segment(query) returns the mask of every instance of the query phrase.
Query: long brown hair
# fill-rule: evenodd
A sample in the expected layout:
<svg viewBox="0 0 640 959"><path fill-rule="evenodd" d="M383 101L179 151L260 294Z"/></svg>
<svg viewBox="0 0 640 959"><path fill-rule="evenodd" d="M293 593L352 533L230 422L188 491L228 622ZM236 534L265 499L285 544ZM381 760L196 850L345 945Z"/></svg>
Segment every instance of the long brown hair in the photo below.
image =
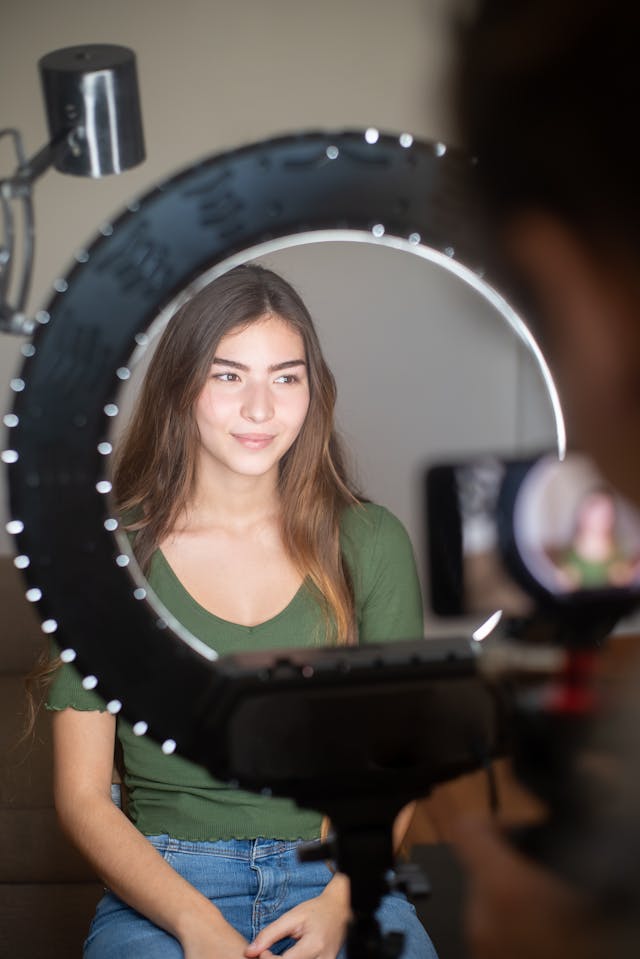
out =
<svg viewBox="0 0 640 959"><path fill-rule="evenodd" d="M297 569L310 582L338 644L356 643L353 590L340 547L340 516L345 507L360 501L348 478L340 445L334 429L335 381L323 357L315 328L305 304L290 284L273 272L257 265L239 266L209 283L174 314L162 335L148 369L134 413L121 442L115 461L113 486L116 503L122 515L135 517L126 527L135 531L134 551L143 571L147 571L153 552L169 533L194 494L199 435L193 408L210 374L212 361L222 337L270 314L283 320L301 335L305 349L310 397L308 410L300 433L279 464L282 541Z"/></svg>

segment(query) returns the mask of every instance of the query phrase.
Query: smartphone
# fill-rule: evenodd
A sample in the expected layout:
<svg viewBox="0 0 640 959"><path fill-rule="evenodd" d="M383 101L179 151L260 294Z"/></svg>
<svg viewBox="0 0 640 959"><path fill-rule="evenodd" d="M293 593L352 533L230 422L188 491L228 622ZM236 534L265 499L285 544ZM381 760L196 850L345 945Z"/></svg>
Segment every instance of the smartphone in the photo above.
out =
<svg viewBox="0 0 640 959"><path fill-rule="evenodd" d="M521 459L505 459L491 454L463 462L434 465L425 472L428 577L433 612L443 616L489 613L499 609L507 616L526 617L541 609L554 610L559 614L593 609L627 612L640 602L640 512L606 483L591 460L581 453L572 452L560 461L557 454L546 453Z"/></svg>

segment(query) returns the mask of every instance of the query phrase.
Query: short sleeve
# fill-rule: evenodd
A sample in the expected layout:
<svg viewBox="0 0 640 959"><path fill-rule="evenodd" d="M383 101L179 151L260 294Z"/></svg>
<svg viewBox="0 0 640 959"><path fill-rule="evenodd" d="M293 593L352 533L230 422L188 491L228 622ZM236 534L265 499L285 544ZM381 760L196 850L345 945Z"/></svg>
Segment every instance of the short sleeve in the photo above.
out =
<svg viewBox="0 0 640 959"><path fill-rule="evenodd" d="M60 710L70 707L83 711L103 711L107 708L105 701L93 691L84 689L82 685L82 677L76 668L71 664L61 664L55 673L51 684L48 690L45 705L48 710ZM57 650L53 649L52 654L57 656Z"/></svg>
<svg viewBox="0 0 640 959"><path fill-rule="evenodd" d="M418 639L424 635L423 607L420 586L412 544L402 523L386 508L372 504L365 504L351 508L343 523L343 552L353 580L360 642L383 642L398 639Z"/></svg>

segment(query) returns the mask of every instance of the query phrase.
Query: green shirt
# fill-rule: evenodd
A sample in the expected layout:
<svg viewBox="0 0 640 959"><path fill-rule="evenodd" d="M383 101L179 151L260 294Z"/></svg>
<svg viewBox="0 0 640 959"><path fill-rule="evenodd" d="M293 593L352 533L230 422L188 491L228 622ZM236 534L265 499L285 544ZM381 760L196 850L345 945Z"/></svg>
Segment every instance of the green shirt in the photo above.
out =
<svg viewBox="0 0 640 959"><path fill-rule="evenodd" d="M116 731L122 745L127 793L127 815L144 835L168 834L174 838L195 841L263 838L312 840L320 834L321 814L299 808L291 801L233 789L210 775L205 769L177 755L165 756L156 742L145 736L134 736L131 725L119 716ZM411 543L402 524L387 509L370 503L346 509L341 522L341 547L353 581L356 615L360 643L415 638L423 635L422 602ZM251 628L222 620L199 605L186 591L159 550L153 555L148 576L149 584L163 605L194 635L221 654L320 644L325 641L325 618L311 590L304 583L285 609L268 621ZM71 665L60 666L48 695L48 709L105 710L105 703L99 696L82 688L79 672Z"/></svg>

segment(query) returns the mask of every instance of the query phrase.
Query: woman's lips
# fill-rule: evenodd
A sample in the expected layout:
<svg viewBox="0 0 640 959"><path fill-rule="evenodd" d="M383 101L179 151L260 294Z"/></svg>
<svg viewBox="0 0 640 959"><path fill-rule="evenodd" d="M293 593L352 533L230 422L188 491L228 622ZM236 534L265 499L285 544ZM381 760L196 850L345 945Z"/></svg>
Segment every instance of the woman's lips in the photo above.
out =
<svg viewBox="0 0 640 959"><path fill-rule="evenodd" d="M275 436L270 434L247 433L243 434L232 434L233 437L246 448L249 449L259 450L264 448L272 442Z"/></svg>

